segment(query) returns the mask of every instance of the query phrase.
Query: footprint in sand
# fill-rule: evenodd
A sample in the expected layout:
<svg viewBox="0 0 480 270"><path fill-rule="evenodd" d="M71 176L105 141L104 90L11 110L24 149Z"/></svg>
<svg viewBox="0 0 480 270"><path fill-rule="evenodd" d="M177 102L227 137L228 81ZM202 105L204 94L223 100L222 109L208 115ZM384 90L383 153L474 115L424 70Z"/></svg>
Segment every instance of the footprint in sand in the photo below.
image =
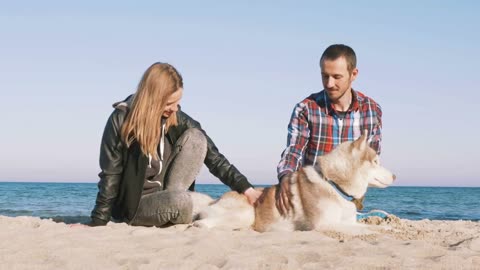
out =
<svg viewBox="0 0 480 270"><path fill-rule="evenodd" d="M125 269L139 269L139 266L145 264L150 264L150 260L147 258L127 258L123 259L118 259L116 260L118 265L120 266L124 266L128 267Z"/></svg>
<svg viewBox="0 0 480 270"><path fill-rule="evenodd" d="M156 233L156 231L150 228L142 228L138 229L135 229L129 232L130 235L135 236L142 236L154 234Z"/></svg>
<svg viewBox="0 0 480 270"><path fill-rule="evenodd" d="M473 251L480 251L480 236L475 236L477 237L473 237L465 239L449 245L449 248L454 250L458 248L465 247Z"/></svg>
<svg viewBox="0 0 480 270"><path fill-rule="evenodd" d="M470 245L469 244L469 249L471 249L473 251L480 252L480 236L479 236L474 239L472 239Z"/></svg>

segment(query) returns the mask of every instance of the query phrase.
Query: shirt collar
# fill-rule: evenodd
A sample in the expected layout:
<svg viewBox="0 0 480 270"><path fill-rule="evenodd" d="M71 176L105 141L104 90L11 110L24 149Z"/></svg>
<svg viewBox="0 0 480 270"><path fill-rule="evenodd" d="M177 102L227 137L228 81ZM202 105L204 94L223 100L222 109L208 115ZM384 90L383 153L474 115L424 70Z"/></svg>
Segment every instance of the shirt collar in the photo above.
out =
<svg viewBox="0 0 480 270"><path fill-rule="evenodd" d="M335 113L335 110L327 95L325 90L322 90L316 101L320 106L320 107L324 108L324 109L326 113L331 115ZM356 111L359 109L360 105L360 101L359 96L356 91L353 88L351 89L352 93L352 103L347 112Z"/></svg>

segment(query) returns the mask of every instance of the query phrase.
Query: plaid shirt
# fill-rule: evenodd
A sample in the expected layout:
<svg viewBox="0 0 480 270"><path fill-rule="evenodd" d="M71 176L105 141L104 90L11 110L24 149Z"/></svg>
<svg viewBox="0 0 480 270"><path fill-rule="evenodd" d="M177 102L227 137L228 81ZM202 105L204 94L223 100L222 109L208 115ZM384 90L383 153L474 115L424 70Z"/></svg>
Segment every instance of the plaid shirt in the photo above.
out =
<svg viewBox="0 0 480 270"><path fill-rule="evenodd" d="M315 165L316 157L332 151L339 144L346 141L353 141L362 135L364 129L367 129L370 135L370 146L380 154L381 131L382 124L381 119L382 114L381 107L372 99L359 92L352 90L353 96L353 102L346 114L344 119L340 119L327 96L325 90L311 95L295 106L288 127L287 147L283 152L279 163L277 169L279 179L289 172L293 172L306 165Z"/></svg>

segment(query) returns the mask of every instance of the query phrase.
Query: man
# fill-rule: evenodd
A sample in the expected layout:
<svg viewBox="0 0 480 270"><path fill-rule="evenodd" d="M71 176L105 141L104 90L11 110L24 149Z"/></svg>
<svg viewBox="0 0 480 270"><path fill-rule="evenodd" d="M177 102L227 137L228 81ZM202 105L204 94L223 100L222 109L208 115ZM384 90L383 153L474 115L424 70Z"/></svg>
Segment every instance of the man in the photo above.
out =
<svg viewBox="0 0 480 270"><path fill-rule="evenodd" d="M288 129L287 147L283 152L277 169L280 186L276 202L277 207L281 214L287 213L290 208L290 191L287 179L289 175L304 165L315 165L316 157L330 152L339 144L345 141L352 141L361 136L363 130L367 129L369 133L372 147L380 154L381 128L382 124L381 119L382 114L381 107L372 99L359 92L352 89L352 83L358 75L355 52L348 46L340 44L330 45L320 57L320 66L324 90L311 95L296 105L292 114Z"/></svg>

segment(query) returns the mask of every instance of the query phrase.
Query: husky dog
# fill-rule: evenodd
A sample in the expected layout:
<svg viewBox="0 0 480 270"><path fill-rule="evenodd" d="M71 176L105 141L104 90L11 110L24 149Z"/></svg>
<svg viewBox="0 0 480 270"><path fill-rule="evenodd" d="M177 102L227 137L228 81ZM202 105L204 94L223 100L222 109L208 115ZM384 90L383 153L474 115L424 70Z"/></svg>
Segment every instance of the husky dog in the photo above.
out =
<svg viewBox="0 0 480 270"><path fill-rule="evenodd" d="M366 130L363 135L354 141L341 143L331 152L317 158L317 165L304 167L290 175L291 176L283 181L288 181L291 193L290 198L292 207L288 213L282 216L276 208L275 199L280 185L276 185L263 189L262 200L254 206L250 205L245 196L234 191L226 193L217 200L209 203L201 194L192 194L193 199L196 210L194 226L207 228L220 227L235 229L251 228L259 232L274 231L315 230L321 225L342 224L355 224L357 212L355 201L362 201L368 186L384 188L392 184L396 176L379 164L379 158L375 151L368 145Z"/></svg>

